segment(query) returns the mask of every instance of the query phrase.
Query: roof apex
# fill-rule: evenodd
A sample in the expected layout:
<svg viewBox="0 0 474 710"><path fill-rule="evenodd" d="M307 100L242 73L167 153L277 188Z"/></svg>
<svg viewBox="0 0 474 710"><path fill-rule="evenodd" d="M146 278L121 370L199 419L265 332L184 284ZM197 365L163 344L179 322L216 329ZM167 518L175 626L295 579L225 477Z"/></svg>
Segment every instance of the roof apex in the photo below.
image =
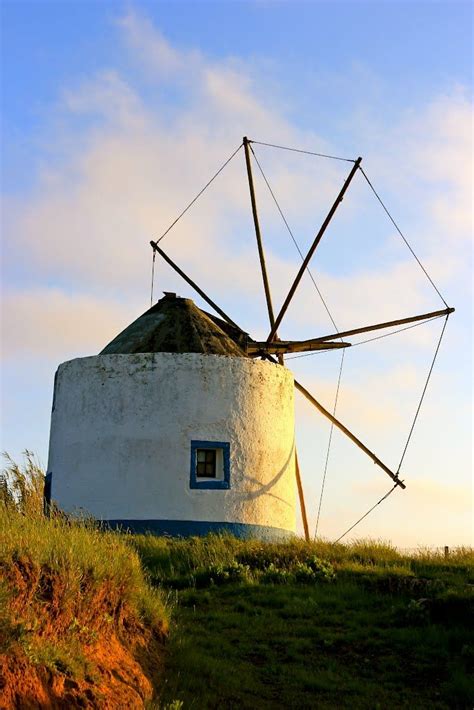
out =
<svg viewBox="0 0 474 710"><path fill-rule="evenodd" d="M175 353L197 353L245 357L245 352L215 321L197 307L191 299L178 297L175 293L164 292L166 295L120 333L102 350L100 354L122 354L164 352Z"/></svg>

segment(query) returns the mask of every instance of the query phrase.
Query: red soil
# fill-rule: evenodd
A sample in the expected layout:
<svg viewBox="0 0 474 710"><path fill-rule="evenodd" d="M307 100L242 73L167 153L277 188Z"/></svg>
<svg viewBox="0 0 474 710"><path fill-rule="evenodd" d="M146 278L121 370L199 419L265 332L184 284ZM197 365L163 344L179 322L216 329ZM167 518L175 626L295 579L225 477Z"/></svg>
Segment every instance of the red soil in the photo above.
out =
<svg viewBox="0 0 474 710"><path fill-rule="evenodd" d="M123 604L121 590L106 582L99 585L91 580L82 580L80 595L68 593L68 579L25 560L18 560L2 572L8 588L14 590L9 611L22 635L21 643L15 640L15 628L11 626L10 641L5 653L0 654L0 706L1 710L74 708L139 710L153 695L153 684L161 676L163 643L167 630L164 623L158 628L147 628L132 609ZM80 672L74 673L56 663L50 664L35 660L35 649L60 641L66 649L70 647L79 658Z"/></svg>

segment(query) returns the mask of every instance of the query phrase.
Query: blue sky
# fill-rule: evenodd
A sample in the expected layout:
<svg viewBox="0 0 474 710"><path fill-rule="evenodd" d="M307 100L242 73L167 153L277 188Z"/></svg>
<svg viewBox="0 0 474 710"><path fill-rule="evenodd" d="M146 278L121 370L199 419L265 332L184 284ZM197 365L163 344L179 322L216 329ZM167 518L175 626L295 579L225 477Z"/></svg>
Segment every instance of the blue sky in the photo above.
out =
<svg viewBox="0 0 474 710"><path fill-rule="evenodd" d="M428 394L405 462L408 491L398 492L358 532L388 538L401 545L471 543L471 237L472 5L459 2L262 2L206 2L4 2L2 6L2 53L3 327L2 446L16 456L27 446L46 462L53 373L59 361L95 353L146 307L149 299L150 238L158 236L240 142L242 136L355 158L363 155L363 165L455 313L450 320ZM358 174L316 254L313 269L339 327L346 328L443 307ZM264 337L267 325L257 265L242 154L162 243L224 308L255 335ZM396 467L441 329L441 321L347 352L338 415L389 464ZM350 165L254 147L303 249L308 247ZM332 448L321 533L335 537L384 493L390 482L338 435ZM257 174L256 183L275 302L281 302L298 266L298 257ZM328 433L326 423L299 401L297 435L311 519L314 523ZM333 330L309 280L305 279L285 322L284 337L303 338ZM339 363L337 353L292 361L295 372L331 408ZM158 291L171 289L192 296L163 265L158 265Z"/></svg>

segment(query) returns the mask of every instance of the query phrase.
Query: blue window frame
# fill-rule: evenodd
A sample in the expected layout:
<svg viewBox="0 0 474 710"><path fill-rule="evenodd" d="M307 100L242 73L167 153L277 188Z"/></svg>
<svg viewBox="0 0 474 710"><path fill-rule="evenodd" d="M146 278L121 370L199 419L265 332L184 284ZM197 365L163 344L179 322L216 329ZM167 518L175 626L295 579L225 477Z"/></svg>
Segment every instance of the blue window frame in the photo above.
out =
<svg viewBox="0 0 474 710"><path fill-rule="evenodd" d="M226 490L230 488L230 444L227 442L204 441L192 440L191 448L190 489Z"/></svg>

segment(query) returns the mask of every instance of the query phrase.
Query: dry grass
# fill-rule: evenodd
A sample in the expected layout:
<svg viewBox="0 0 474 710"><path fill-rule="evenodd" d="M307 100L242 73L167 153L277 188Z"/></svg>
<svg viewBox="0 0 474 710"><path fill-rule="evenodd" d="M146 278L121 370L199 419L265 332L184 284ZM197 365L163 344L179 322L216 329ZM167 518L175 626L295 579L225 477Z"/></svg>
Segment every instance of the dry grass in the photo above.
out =
<svg viewBox="0 0 474 710"><path fill-rule="evenodd" d="M26 449L23 453L23 463L19 464L13 460L7 452L2 452L6 463L0 474L0 504L3 510L16 511L30 517L36 517L42 515L43 509L44 471L32 452Z"/></svg>

